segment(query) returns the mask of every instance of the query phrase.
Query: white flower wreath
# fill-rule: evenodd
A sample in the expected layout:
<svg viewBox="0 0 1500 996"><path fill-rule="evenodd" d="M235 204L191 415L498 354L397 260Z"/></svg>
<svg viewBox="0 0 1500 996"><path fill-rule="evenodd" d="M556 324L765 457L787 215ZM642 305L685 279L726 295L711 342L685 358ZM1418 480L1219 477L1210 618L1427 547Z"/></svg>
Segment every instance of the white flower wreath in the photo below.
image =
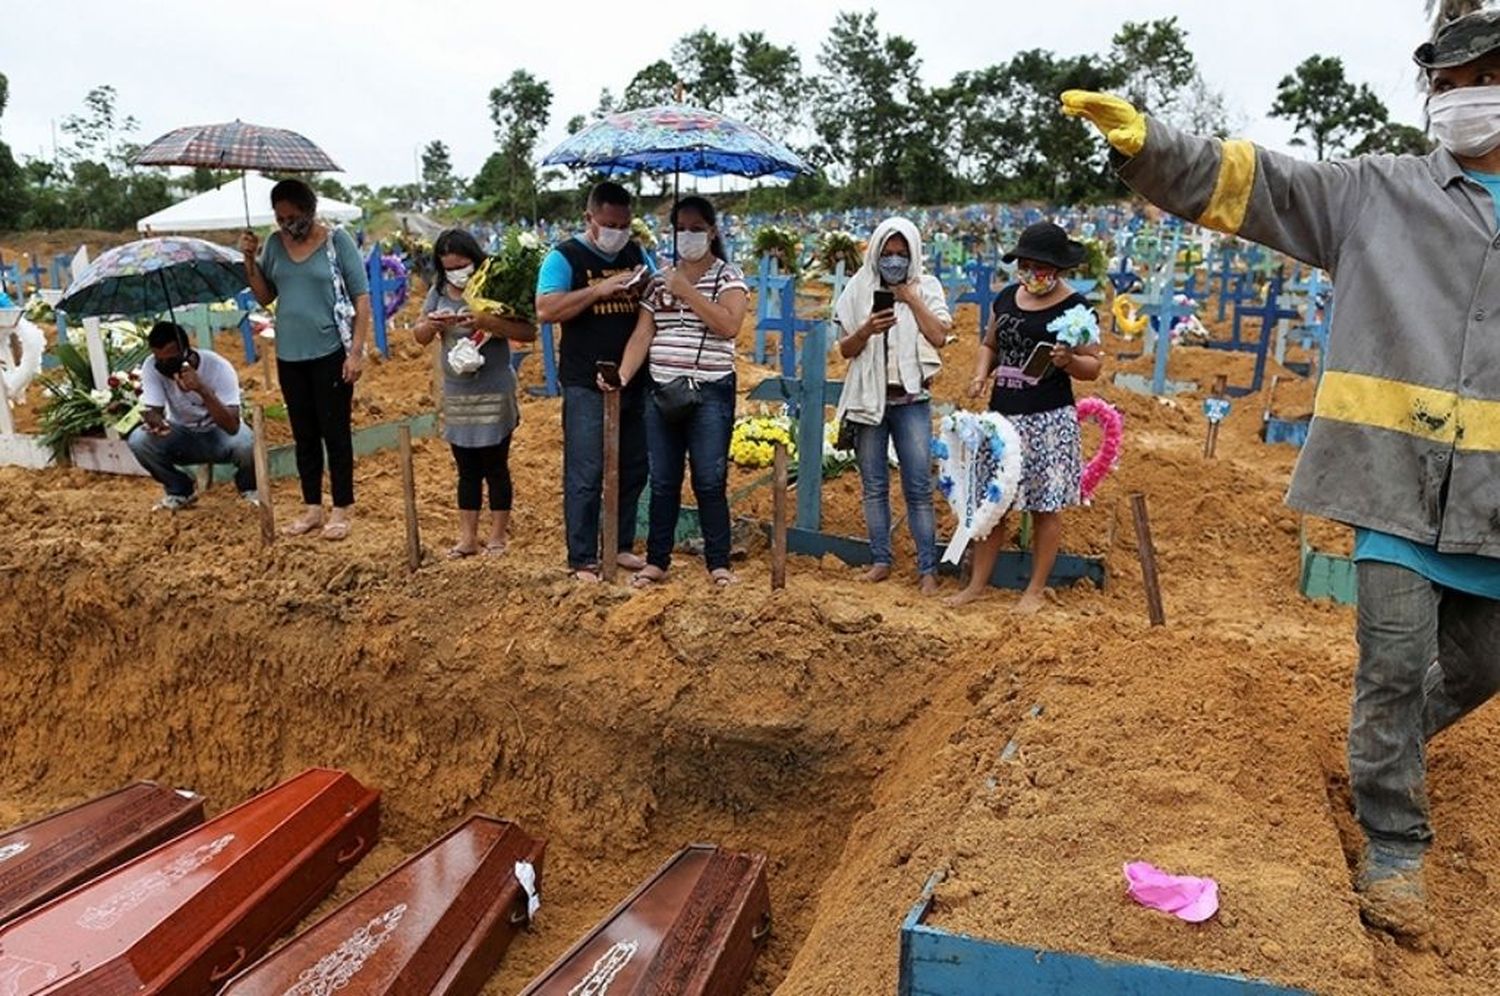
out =
<svg viewBox="0 0 1500 996"><path fill-rule="evenodd" d="M1022 470L1022 440L1013 425L999 413L958 411L944 417L939 424L939 433L933 443L933 451L939 463L938 488L954 509L958 522L954 535L943 555L943 561L958 563L970 540L982 540L990 533L1016 501Z"/></svg>

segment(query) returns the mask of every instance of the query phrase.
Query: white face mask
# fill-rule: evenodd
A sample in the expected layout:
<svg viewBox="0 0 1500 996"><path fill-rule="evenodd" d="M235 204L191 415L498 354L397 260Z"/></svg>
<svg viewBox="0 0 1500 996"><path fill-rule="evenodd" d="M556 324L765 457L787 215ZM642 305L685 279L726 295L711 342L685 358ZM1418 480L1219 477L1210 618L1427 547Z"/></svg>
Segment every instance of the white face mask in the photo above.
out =
<svg viewBox="0 0 1500 996"><path fill-rule="evenodd" d="M614 256L624 249L630 238L631 233L629 229L613 229L600 226L594 241L595 246L606 256Z"/></svg>
<svg viewBox="0 0 1500 996"><path fill-rule="evenodd" d="M702 259L709 251L710 245L710 236L708 232L679 231L675 233L676 251L683 260L691 262Z"/></svg>
<svg viewBox="0 0 1500 996"><path fill-rule="evenodd" d="M1500 146L1500 86L1455 87L1429 98L1427 107L1432 136L1453 154L1466 157L1482 156Z"/></svg>
<svg viewBox="0 0 1500 996"><path fill-rule="evenodd" d="M445 270L445 281L457 289L463 290L475 270L473 264L457 269Z"/></svg>

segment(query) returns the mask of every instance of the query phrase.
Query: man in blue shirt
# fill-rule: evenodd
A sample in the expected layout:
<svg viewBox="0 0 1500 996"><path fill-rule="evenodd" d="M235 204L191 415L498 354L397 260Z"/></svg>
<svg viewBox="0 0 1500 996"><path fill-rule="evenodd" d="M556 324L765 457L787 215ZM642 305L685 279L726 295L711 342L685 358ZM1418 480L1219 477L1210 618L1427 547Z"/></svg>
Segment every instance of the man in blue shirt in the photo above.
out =
<svg viewBox="0 0 1500 996"><path fill-rule="evenodd" d="M558 374L563 396L564 479L563 498L569 569L576 580L600 581L601 552L629 571L644 567L644 560L633 552L638 502L648 477L644 414L644 390L638 382L621 395L619 458L619 550L599 551L603 468L603 398L597 384L601 363L618 365L637 322L640 295L650 271L641 248L631 237L631 195L620 185L605 181L595 186L588 197L585 233L557 245L544 260L538 276L536 307L539 320L561 325Z"/></svg>

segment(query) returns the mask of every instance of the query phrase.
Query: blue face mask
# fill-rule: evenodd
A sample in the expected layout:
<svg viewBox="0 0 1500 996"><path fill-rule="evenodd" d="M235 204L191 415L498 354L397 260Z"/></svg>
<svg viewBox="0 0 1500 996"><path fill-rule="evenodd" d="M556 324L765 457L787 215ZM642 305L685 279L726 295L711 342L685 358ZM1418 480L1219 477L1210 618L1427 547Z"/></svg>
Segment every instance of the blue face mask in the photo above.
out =
<svg viewBox="0 0 1500 996"><path fill-rule="evenodd" d="M878 264L878 270L885 283L889 285L900 284L906 282L910 268L910 258L905 255L892 254L880 257Z"/></svg>

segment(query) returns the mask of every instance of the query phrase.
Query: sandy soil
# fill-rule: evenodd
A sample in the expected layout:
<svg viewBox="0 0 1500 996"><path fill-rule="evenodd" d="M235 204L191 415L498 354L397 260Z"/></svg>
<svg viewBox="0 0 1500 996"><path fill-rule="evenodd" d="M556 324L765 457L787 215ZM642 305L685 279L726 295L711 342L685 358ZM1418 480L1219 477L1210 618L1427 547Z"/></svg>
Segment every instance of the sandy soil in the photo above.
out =
<svg viewBox="0 0 1500 996"><path fill-rule="evenodd" d="M216 812L310 764L343 766L384 791L385 839L338 890L347 897L474 809L511 817L549 840L542 915L486 992L514 993L681 843L702 839L768 853L777 933L757 965L751 994L879 994L895 990L898 924L933 871L945 870L933 922L1013 942L1242 972L1329 993L1475 994L1499 991L1500 879L1499 789L1483 776L1500 741L1495 714L1481 713L1430 750L1437 834L1430 886L1442 925L1435 946L1411 951L1361 927L1350 886L1353 838L1342 750L1354 653L1352 612L1298 595L1298 517L1280 503L1296 452L1258 442L1259 402L1237 401L1212 462L1202 457L1201 393L1168 404L1098 384L1128 420L1124 460L1091 507L1067 515L1066 548L1109 556L1108 586L1061 591L1051 611L1022 623L1008 613L1012 592L955 612L916 595L907 533L898 534L898 576L871 587L838 562L793 558L788 589L772 593L764 550L752 543L737 587L717 591L685 556L668 584L646 593L566 581L561 546L559 402L527 397L512 459L518 483L514 542L505 558L444 562L453 527L451 456L438 440L416 443L419 514L428 559L415 574L405 570L399 468L389 453L359 461L357 531L347 544L287 540L262 550L254 521L223 486L176 518L150 514L152 481L0 469L0 520L11 539L0 559L0 731L0 824L10 824L140 776L201 790ZM1221 880L1223 913L1195 928L1130 904L1119 865L1134 858ZM360 388L360 422L430 410L431 359L402 340ZM1149 496L1169 625L1149 628L1124 495ZM1174 379L1247 381L1251 358L1183 348L1171 358ZM825 528L859 536L858 480L850 473L825 486ZM936 394L952 402L969 376L977 335L966 312ZM1310 389L1285 385L1277 409L1310 405ZM764 516L770 496L760 488L734 511ZM282 512L297 500L294 481L274 489ZM741 365L742 392L765 372ZM275 396L245 370L256 400Z"/></svg>

